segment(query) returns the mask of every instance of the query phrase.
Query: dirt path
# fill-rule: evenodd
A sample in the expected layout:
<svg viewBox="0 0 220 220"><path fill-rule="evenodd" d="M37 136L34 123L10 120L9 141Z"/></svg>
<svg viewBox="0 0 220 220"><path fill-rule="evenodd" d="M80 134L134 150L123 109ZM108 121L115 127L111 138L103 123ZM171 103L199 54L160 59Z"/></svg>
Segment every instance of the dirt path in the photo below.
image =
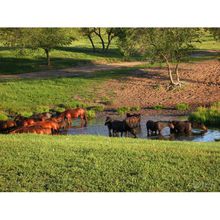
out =
<svg viewBox="0 0 220 220"><path fill-rule="evenodd" d="M119 69L125 67L132 67L144 64L144 62L121 62L119 63L99 64L88 65L77 67L68 68L57 70L48 70L36 72L27 73L10 75L0 75L0 79L26 79L30 78L31 79L37 79L55 77L68 77L81 76L85 74L84 76L88 76L88 74L98 71L104 71L108 70Z"/></svg>

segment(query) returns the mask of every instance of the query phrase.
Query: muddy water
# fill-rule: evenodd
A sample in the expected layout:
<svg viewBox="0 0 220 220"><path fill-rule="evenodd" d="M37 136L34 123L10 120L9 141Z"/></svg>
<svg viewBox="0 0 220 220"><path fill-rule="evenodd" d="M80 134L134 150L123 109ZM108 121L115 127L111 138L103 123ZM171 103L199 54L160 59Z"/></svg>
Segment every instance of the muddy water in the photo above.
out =
<svg viewBox="0 0 220 220"><path fill-rule="evenodd" d="M138 138L149 139L159 139L172 140L187 141L206 142L215 141L215 139L220 139L220 130L216 129L209 128L208 132L204 134L199 134L201 133L197 130L193 130L193 135L191 136L175 136L175 137L171 135L170 134L169 128L167 127L162 130L162 136L153 136L147 137L146 125L146 121L148 120L159 121L180 120L185 120L187 119L183 117L171 116L165 116L161 115L159 116L142 116L141 123L141 127L138 131L137 129L137 134ZM80 128L79 126L80 124L80 120L75 120L72 128L68 129L66 133L69 135L87 135L85 134L95 135L108 136L108 130L107 126L104 126L105 118L107 117L103 116L102 116L89 121L87 127ZM112 118L119 119L124 119L117 116L112 116Z"/></svg>

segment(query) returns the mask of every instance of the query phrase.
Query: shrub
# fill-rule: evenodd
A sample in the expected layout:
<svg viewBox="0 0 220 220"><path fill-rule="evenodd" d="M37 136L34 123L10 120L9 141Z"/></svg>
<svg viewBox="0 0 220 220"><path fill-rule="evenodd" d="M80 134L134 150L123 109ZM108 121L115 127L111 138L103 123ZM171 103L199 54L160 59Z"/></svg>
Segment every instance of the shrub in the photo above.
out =
<svg viewBox="0 0 220 220"><path fill-rule="evenodd" d="M89 120L95 118L96 116L96 112L93 110L87 110L87 116Z"/></svg>
<svg viewBox="0 0 220 220"><path fill-rule="evenodd" d="M155 106L154 105L153 109L158 110L160 110L164 108L164 106L160 104L159 104Z"/></svg>
<svg viewBox="0 0 220 220"><path fill-rule="evenodd" d="M66 109L64 107L60 107L58 106L53 109L53 110L60 113L65 111Z"/></svg>
<svg viewBox="0 0 220 220"><path fill-rule="evenodd" d="M0 120L4 120L2 121L8 120L8 117L5 113L1 112L0 113Z"/></svg>
<svg viewBox="0 0 220 220"><path fill-rule="evenodd" d="M33 115L33 113L32 112L22 111L24 112L19 112L17 113L25 117L29 117Z"/></svg>
<svg viewBox="0 0 220 220"><path fill-rule="evenodd" d="M121 107L117 109L118 114L122 115L125 114L125 113L130 111L130 107Z"/></svg>
<svg viewBox="0 0 220 220"><path fill-rule="evenodd" d="M188 110L189 109L189 105L185 103L180 103L178 104L174 107L178 110L183 110L181 111Z"/></svg>
<svg viewBox="0 0 220 220"><path fill-rule="evenodd" d="M67 109L68 108L77 108L78 107L85 108L88 106L86 104L79 101L74 101L72 102L71 102L65 105Z"/></svg>
<svg viewBox="0 0 220 220"><path fill-rule="evenodd" d="M101 112L104 111L104 106L100 106L102 105L98 106L93 106L92 109L97 112Z"/></svg>
<svg viewBox="0 0 220 220"><path fill-rule="evenodd" d="M112 105L113 104L113 100L107 97L102 97L102 100L103 104L108 105Z"/></svg>
<svg viewBox="0 0 220 220"><path fill-rule="evenodd" d="M202 122L206 124L207 125L219 126L220 128L220 108L219 101L218 103L214 103L210 108L201 107L197 108L197 110L189 115L189 120L192 121Z"/></svg>
<svg viewBox="0 0 220 220"><path fill-rule="evenodd" d="M34 108L34 113L40 113L49 112L50 108L47 106L38 106Z"/></svg>
<svg viewBox="0 0 220 220"><path fill-rule="evenodd" d="M141 107L139 106L134 106L130 108L130 111L140 111L141 109Z"/></svg>

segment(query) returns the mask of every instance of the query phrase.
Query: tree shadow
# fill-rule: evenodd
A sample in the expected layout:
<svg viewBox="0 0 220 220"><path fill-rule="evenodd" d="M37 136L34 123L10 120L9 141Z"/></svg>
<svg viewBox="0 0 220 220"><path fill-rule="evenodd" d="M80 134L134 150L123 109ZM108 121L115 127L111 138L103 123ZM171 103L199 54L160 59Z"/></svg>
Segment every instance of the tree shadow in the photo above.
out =
<svg viewBox="0 0 220 220"><path fill-rule="evenodd" d="M62 69L62 68L78 66L88 64L92 64L92 61L85 59L62 58L51 58L51 65L49 68L47 65L46 59L44 58L38 58L32 59L26 58L12 57L14 58L8 57L1 57L0 60L0 75L3 74L18 74L32 72L40 71L45 70Z"/></svg>
<svg viewBox="0 0 220 220"><path fill-rule="evenodd" d="M91 56L105 58L121 59L126 60L143 60L144 58L140 56L136 55L128 56L130 57L125 57L121 51L117 48L110 48L106 51L101 50L103 49L97 48L94 52L92 48L84 47L56 47L57 50L68 52L72 52L83 53Z"/></svg>

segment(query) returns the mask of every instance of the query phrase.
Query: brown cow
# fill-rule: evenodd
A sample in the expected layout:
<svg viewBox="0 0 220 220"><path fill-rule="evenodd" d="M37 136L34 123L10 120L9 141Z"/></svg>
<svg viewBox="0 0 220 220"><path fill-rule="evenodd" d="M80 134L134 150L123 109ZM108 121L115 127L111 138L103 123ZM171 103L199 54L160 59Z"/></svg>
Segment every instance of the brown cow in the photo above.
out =
<svg viewBox="0 0 220 220"><path fill-rule="evenodd" d="M82 108L78 108L80 107L73 109L68 109L60 114L63 118L63 119L67 119L69 126L70 127L71 127L72 121L72 119L79 118L80 116L81 122L81 127L83 127L83 120L84 122L84 126L87 126L88 119L87 118L86 110Z"/></svg>
<svg viewBox="0 0 220 220"><path fill-rule="evenodd" d="M51 129L52 133L55 134L53 133L58 133L60 128L59 124L57 122L51 121L37 121L39 122L35 122L32 126L39 126L46 129Z"/></svg>
<svg viewBox="0 0 220 220"><path fill-rule="evenodd" d="M170 122L161 122L159 121L155 122L151 120L148 120L146 124L147 131L147 135L149 136L154 134L157 135L157 134L161 135L161 132L163 128L168 127L171 129L174 129L174 125Z"/></svg>
<svg viewBox="0 0 220 220"><path fill-rule="evenodd" d="M10 130L16 127L17 125L15 121L11 120L3 121L1 119L0 124L0 132L6 133Z"/></svg>
<svg viewBox="0 0 220 220"><path fill-rule="evenodd" d="M207 128L203 123L198 122L182 121L173 121L171 122L174 126L174 128L171 128L170 132L176 134L180 134L191 135L192 133L192 128L196 128L200 129L204 132L207 132L208 129Z"/></svg>
<svg viewBox="0 0 220 220"><path fill-rule="evenodd" d="M25 133L43 134L52 134L52 130L49 128L43 128L40 126L31 126L29 127L22 127L10 132L10 134Z"/></svg>

